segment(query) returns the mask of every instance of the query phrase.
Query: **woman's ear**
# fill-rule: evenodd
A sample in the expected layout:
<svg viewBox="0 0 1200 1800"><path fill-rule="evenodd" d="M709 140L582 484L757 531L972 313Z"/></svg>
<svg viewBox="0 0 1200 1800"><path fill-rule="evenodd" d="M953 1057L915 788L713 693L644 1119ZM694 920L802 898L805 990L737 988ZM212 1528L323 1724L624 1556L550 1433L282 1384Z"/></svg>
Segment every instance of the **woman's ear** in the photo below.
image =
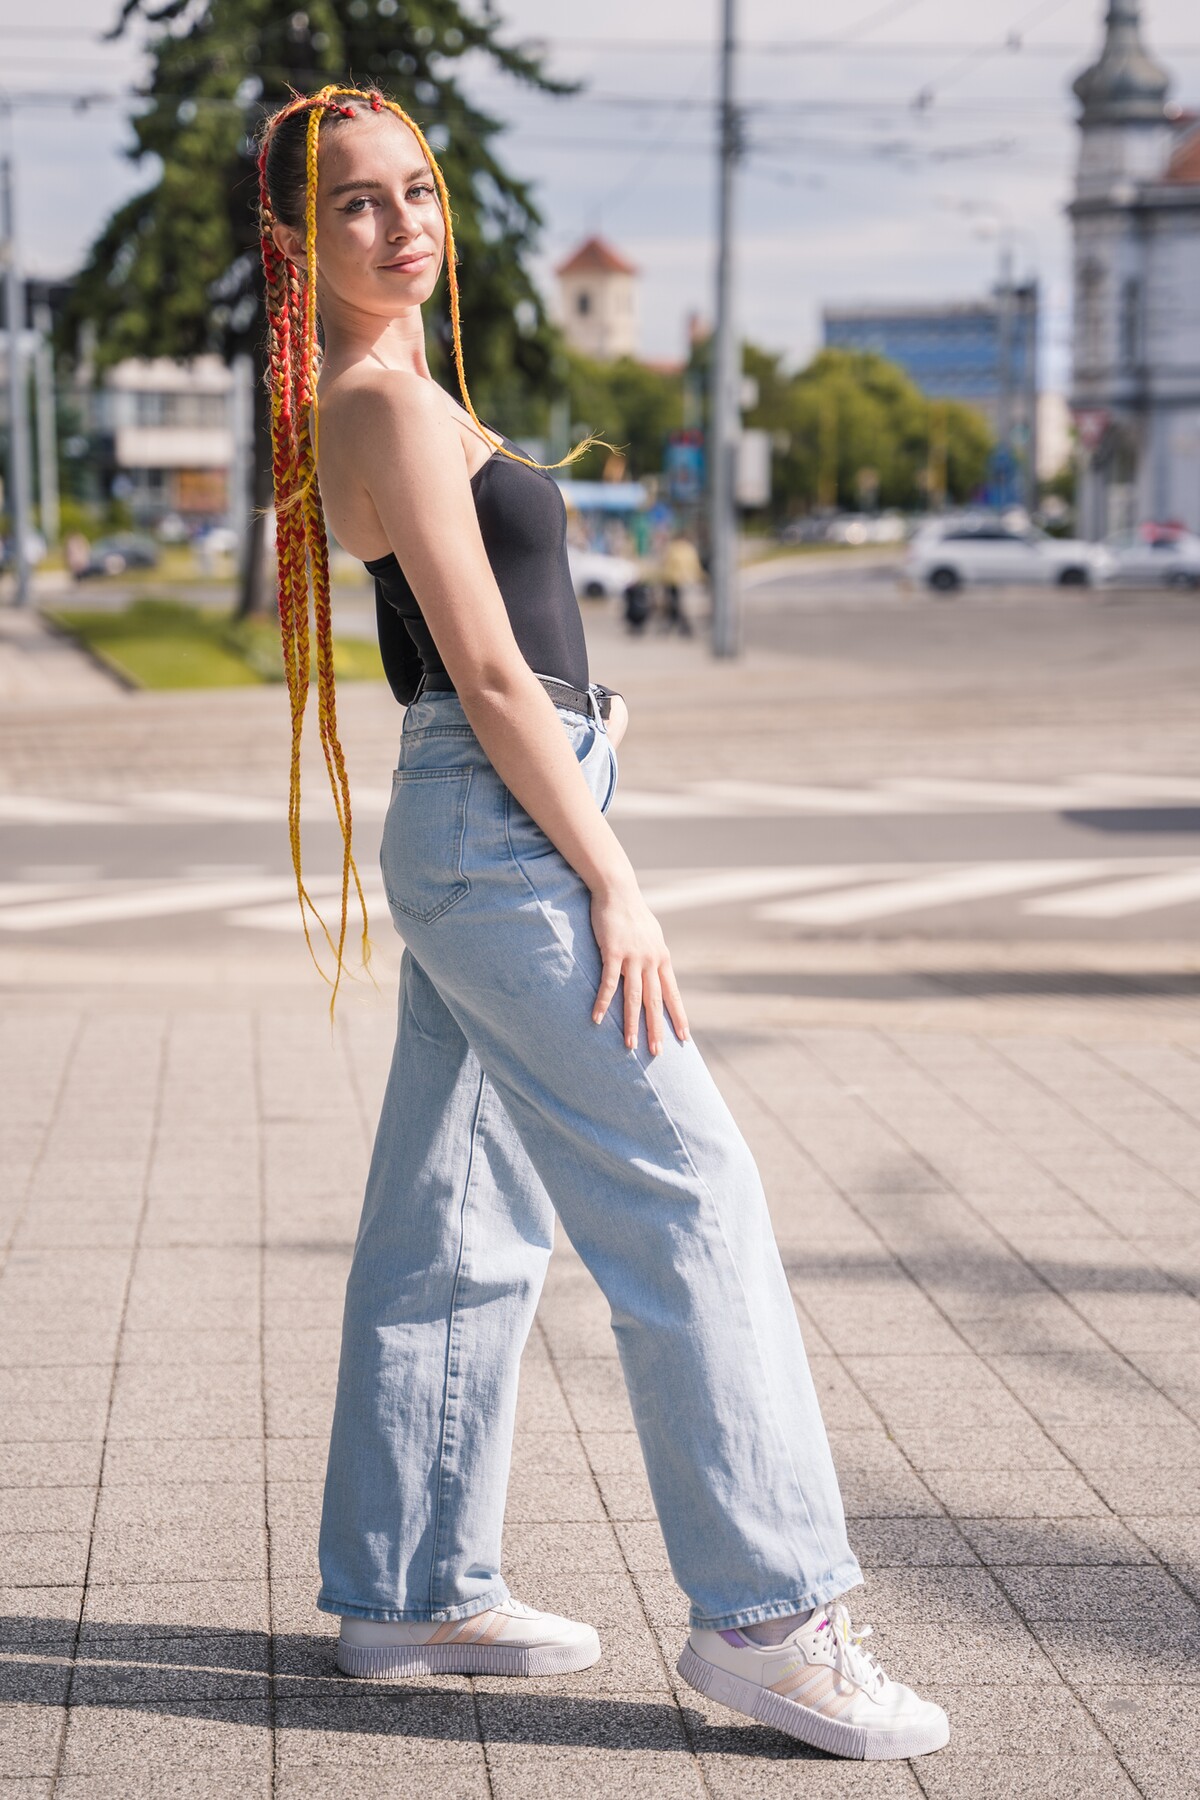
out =
<svg viewBox="0 0 1200 1800"><path fill-rule="evenodd" d="M272 226L272 236L277 247L283 256L304 271L307 267L306 251L304 234L296 228L277 222Z"/></svg>

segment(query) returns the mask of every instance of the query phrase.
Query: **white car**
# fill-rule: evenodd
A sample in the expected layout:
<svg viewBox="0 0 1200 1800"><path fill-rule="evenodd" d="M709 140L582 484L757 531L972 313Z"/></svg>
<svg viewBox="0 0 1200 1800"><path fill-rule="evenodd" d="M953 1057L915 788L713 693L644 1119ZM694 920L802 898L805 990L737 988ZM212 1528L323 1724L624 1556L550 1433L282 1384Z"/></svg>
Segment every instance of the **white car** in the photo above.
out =
<svg viewBox="0 0 1200 1800"><path fill-rule="evenodd" d="M568 547L569 564L576 595L581 598L602 598L622 595L630 585L640 579L640 571L637 564L629 559L601 552L580 549L572 545Z"/></svg>
<svg viewBox="0 0 1200 1800"><path fill-rule="evenodd" d="M1200 588L1200 537L1183 529L1145 524L1135 529L1109 537L1105 542L1114 560L1113 577L1118 580L1141 584L1165 584L1176 587Z"/></svg>
<svg viewBox="0 0 1200 1800"><path fill-rule="evenodd" d="M1112 554L1105 546L1072 539L1055 539L1033 527L1020 528L995 520L962 520L920 530L911 542L905 567L912 578L939 592L951 592L968 583L1050 584L1084 586L1109 578L1114 567Z"/></svg>

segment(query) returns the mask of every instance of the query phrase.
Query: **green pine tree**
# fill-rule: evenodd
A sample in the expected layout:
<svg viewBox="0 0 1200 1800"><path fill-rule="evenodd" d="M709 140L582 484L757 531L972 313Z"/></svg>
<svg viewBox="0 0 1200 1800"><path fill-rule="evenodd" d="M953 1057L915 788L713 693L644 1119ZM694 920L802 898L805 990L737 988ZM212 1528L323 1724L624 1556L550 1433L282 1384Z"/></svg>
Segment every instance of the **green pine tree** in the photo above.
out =
<svg viewBox="0 0 1200 1800"><path fill-rule="evenodd" d="M439 154L454 203L468 377L481 416L502 418L508 431L526 428L520 409L549 391L555 374L556 339L526 265L541 222L528 186L506 173L493 148L502 123L473 105L461 89L457 65L469 54L483 55L520 85L558 94L574 90L549 78L538 57L501 40L502 25L486 3L477 17L457 0L301 0L305 10L277 0L125 0L113 36L138 19L165 28L152 42L152 72L133 123L133 160L158 159L155 180L116 211L96 240L78 282L66 329L92 323L102 363L128 356L254 355L262 368L264 330L257 228L256 126L292 90L309 91L331 80L379 85L421 121ZM262 542L264 514L270 503L269 414L264 381L256 389L255 525L237 610L260 611L269 601ZM446 309L431 308L431 360L439 377L450 379Z"/></svg>

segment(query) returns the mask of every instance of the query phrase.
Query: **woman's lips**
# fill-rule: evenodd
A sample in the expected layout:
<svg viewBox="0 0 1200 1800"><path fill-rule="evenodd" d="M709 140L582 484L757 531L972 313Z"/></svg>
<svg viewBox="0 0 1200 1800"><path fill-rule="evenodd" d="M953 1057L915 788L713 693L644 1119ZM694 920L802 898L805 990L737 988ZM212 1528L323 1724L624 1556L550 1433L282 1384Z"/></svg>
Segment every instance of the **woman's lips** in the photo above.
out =
<svg viewBox="0 0 1200 1800"><path fill-rule="evenodd" d="M409 256L398 258L387 264L380 266L385 270L400 272L412 272L418 269L430 260L430 253L416 253Z"/></svg>

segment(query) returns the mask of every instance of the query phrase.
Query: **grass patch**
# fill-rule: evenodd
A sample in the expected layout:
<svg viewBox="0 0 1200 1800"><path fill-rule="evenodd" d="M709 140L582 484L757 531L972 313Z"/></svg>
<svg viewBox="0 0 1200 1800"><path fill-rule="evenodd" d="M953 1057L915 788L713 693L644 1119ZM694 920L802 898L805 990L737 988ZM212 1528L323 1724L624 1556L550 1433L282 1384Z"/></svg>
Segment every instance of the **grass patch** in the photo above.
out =
<svg viewBox="0 0 1200 1800"><path fill-rule="evenodd" d="M119 612L65 609L48 612L50 620L77 640L123 680L139 688L159 691L242 686L283 680L279 628L275 618L234 620L222 609L192 607L175 600L148 597L135 600ZM334 640L335 675L343 679L381 679L384 671L376 643L354 638Z"/></svg>

